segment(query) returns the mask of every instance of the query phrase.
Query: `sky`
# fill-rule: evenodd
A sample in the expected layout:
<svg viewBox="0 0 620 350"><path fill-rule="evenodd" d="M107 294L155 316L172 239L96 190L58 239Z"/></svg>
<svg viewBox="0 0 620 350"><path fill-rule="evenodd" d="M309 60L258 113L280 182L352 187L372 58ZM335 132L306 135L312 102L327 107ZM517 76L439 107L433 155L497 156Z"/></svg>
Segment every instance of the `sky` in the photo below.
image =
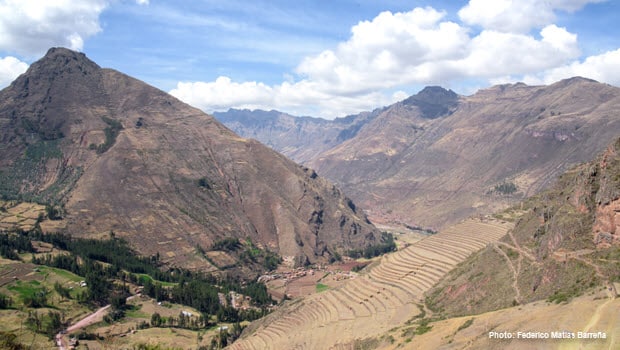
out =
<svg viewBox="0 0 620 350"><path fill-rule="evenodd" d="M534 85L551 83L574 76L582 76L620 87L620 0L446 0L442 1L366 0L252 0L0 0L0 88L4 88L50 48L60 46L83 52L102 67L115 69L149 83L208 113L236 108L278 110L295 115L334 118L371 110L400 101L429 85L440 85L465 96L495 84L522 82Z"/></svg>

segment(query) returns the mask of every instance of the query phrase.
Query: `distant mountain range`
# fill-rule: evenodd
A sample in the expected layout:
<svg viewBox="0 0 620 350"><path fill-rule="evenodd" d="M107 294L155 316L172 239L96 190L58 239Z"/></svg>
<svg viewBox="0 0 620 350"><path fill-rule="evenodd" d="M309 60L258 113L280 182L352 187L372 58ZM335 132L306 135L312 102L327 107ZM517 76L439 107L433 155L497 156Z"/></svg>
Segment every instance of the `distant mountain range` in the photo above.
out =
<svg viewBox="0 0 620 350"><path fill-rule="evenodd" d="M247 110L230 109L226 112L215 112L214 116L233 131L248 138L253 138L284 154L288 157L300 163L309 162L318 154L328 150L355 136L362 126L377 116L383 110L379 109L372 112L363 113L333 120L309 117L297 117L277 111Z"/></svg>
<svg viewBox="0 0 620 350"><path fill-rule="evenodd" d="M428 87L401 102L373 111L331 121L306 117L297 119L279 112L245 111L231 110L214 116L243 136L255 138L288 156L314 169L321 175L339 184L354 200L370 210L369 215L374 222L438 228L470 216L499 210L546 187L550 181L575 164L590 160L620 134L620 88L575 76L548 86L529 86L522 83L499 85L481 90L470 96L461 96L440 87Z"/></svg>
<svg viewBox="0 0 620 350"><path fill-rule="evenodd" d="M55 47L0 93L0 193L3 199L47 203L62 220L66 231L74 235L93 237L107 236L111 232L126 239L141 253L148 256L159 253L168 264L189 268L216 269L211 263L223 255L204 257L205 253L217 242L227 238L235 238L250 247L289 257L299 264L327 260L350 249L376 244L380 233L366 218L362 211L337 188L309 169L298 165L256 141L239 137L213 118L142 82L113 70L101 68L83 54ZM236 265L235 255L222 259L223 263Z"/></svg>

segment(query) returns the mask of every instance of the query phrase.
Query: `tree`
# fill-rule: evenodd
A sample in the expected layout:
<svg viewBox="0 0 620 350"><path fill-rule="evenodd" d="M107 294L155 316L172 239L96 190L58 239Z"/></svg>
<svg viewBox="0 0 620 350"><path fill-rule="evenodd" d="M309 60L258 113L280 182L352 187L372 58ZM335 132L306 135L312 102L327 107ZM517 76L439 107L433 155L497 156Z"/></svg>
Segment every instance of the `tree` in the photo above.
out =
<svg viewBox="0 0 620 350"><path fill-rule="evenodd" d="M107 301L109 294L108 286L108 282L105 276L99 274L99 271L91 271L86 275L85 280L88 290L88 301L94 302L99 304L103 304Z"/></svg>
<svg viewBox="0 0 620 350"><path fill-rule="evenodd" d="M154 327L160 327L162 324L162 319L160 314L156 312L152 314L151 319L151 326Z"/></svg>
<svg viewBox="0 0 620 350"><path fill-rule="evenodd" d="M70 290L71 289L63 287L57 280L54 285L54 290L64 299L69 299L71 298L70 294Z"/></svg>
<svg viewBox="0 0 620 350"><path fill-rule="evenodd" d="M43 289L38 290L31 295L25 296L23 299L24 305L28 307L39 308L45 306L47 302L48 290L45 288L41 288Z"/></svg>
<svg viewBox="0 0 620 350"><path fill-rule="evenodd" d="M0 294L0 309L5 309L9 308L12 304L12 302L11 298L1 293Z"/></svg>
<svg viewBox="0 0 620 350"><path fill-rule="evenodd" d="M51 339L53 339L54 335L58 332L63 328L63 318L59 312L48 311L47 315L43 319L41 322L42 326L42 332L47 335Z"/></svg>

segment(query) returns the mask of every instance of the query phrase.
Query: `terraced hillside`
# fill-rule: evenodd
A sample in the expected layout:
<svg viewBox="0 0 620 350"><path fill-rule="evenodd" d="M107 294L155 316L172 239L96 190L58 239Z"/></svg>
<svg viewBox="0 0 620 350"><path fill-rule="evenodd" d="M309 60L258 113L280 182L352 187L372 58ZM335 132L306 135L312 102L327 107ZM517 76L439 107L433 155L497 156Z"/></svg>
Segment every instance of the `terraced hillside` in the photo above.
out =
<svg viewBox="0 0 620 350"><path fill-rule="evenodd" d="M322 349L347 347L357 339L375 336L404 323L420 312L417 304L422 302L423 294L435 284L449 271L471 254L504 236L512 227L511 223L492 220L470 219L420 241L393 254L387 255L378 264L340 288L316 294L304 300L295 301L267 317L266 319L249 327L240 340L232 345L230 349Z"/></svg>

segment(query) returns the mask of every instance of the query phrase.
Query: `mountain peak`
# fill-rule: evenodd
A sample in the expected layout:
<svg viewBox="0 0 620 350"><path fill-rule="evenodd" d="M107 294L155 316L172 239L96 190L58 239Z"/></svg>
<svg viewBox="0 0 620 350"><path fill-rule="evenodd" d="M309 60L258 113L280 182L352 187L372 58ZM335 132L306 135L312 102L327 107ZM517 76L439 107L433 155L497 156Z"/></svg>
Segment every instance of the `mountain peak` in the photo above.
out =
<svg viewBox="0 0 620 350"><path fill-rule="evenodd" d="M402 103L409 106L416 106L420 109L423 118L430 119L434 119L442 116L448 114L453 107L458 103L458 96L454 91L445 89L445 88L438 86L428 86L416 94L404 100Z"/></svg>
<svg viewBox="0 0 620 350"><path fill-rule="evenodd" d="M44 140L51 140L61 138L68 133L72 122L65 111L68 106L86 104L97 106L104 103L100 95L102 89L101 68L82 53L77 52L64 48L51 48L44 57L35 62L6 89L2 91L3 96L11 96L19 104L21 113L14 112L22 119L21 126L26 125L26 132L37 134Z"/></svg>
<svg viewBox="0 0 620 350"><path fill-rule="evenodd" d="M550 87L554 87L559 88L571 86L576 85L590 84L595 83L599 83L595 80L579 76L574 76L576 77L573 77L561 80L555 83L550 85Z"/></svg>
<svg viewBox="0 0 620 350"><path fill-rule="evenodd" d="M46 55L31 65L26 74L48 73L56 75L60 75L64 73L69 73L78 72L87 75L95 70L102 69L96 63L87 58L84 53L74 51L66 48L59 47L55 47L49 49Z"/></svg>
<svg viewBox="0 0 620 350"><path fill-rule="evenodd" d="M69 57L80 56L84 58L86 57L85 54L80 52L63 47L51 47L47 52L42 59L44 59L57 56L65 56Z"/></svg>

